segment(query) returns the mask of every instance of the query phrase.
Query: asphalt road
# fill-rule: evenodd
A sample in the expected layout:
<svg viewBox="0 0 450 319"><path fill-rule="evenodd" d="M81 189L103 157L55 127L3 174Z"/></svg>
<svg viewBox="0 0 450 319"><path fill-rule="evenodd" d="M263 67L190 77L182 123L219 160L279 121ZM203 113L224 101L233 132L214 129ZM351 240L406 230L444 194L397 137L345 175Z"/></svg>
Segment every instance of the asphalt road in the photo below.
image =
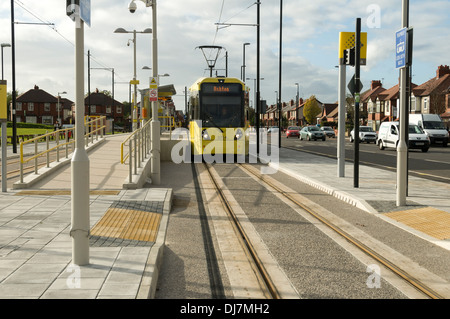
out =
<svg viewBox="0 0 450 319"><path fill-rule="evenodd" d="M432 145L428 152L424 153L420 150L410 150L408 154L408 170L409 174L441 182L450 183L450 147L443 147L439 145ZM360 165L375 165L381 168L396 171L397 163L397 153L395 149L389 149L381 150L374 144L360 143L359 152ZM337 138L327 138L326 141L307 141L294 138L287 138L282 134L281 146L286 147L293 148L320 155L336 158L337 150ZM345 149L346 161L353 162L354 156L354 144L349 142L348 138L346 138Z"/></svg>

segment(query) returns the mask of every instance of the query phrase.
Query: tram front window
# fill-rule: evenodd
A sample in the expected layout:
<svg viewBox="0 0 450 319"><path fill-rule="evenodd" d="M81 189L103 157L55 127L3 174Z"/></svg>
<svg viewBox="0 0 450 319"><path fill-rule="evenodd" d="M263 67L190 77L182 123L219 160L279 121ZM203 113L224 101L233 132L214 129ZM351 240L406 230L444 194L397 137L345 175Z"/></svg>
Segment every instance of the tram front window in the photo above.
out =
<svg viewBox="0 0 450 319"><path fill-rule="evenodd" d="M228 96L218 97L216 96L212 97L204 96L203 98L201 112L202 113L201 118L203 122L203 127L243 127L241 104L241 98L238 96Z"/></svg>

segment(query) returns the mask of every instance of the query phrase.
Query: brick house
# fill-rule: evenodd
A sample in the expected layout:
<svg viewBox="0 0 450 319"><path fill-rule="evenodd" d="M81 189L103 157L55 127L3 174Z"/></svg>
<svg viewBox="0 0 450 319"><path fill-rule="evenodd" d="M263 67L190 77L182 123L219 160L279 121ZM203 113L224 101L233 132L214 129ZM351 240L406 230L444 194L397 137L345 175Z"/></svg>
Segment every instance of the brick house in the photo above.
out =
<svg viewBox="0 0 450 319"><path fill-rule="evenodd" d="M411 105L412 109L412 113L435 114L446 116L446 112L449 108L448 101L448 95L450 92L450 69L448 65L437 67L436 76L428 81L416 87L412 90Z"/></svg>
<svg viewBox="0 0 450 319"><path fill-rule="evenodd" d="M97 88L95 92L88 94L85 98L85 114L93 116L106 116L107 119L114 119L115 124L124 122L124 112L123 114L124 107L122 103L101 92L100 93ZM75 106L73 103L72 106L73 116L75 116Z"/></svg>
<svg viewBox="0 0 450 319"><path fill-rule="evenodd" d="M41 89L36 84L34 88L18 96L16 100L16 118L17 122L36 123L49 125L53 125L57 120L59 115L63 123L69 123L69 111L64 111L63 107L64 103L72 104L72 101L65 99L60 99L60 108L58 114L58 98Z"/></svg>
<svg viewBox="0 0 450 319"><path fill-rule="evenodd" d="M376 130L379 126L384 117L384 108L380 100L381 99L377 99L378 96L386 91L386 89L382 87L381 81L377 80L372 80L370 89L366 91L361 94L360 111L360 115L363 119L363 122L372 127Z"/></svg>

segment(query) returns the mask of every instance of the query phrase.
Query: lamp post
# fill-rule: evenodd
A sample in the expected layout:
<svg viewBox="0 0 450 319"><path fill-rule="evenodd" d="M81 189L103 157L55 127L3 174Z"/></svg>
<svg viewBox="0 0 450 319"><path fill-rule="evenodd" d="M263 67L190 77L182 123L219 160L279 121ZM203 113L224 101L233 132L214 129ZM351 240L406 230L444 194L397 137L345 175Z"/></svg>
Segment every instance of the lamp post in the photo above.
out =
<svg viewBox="0 0 450 319"><path fill-rule="evenodd" d="M60 117L60 95L63 94L67 94L67 92L65 91L61 92L58 92L58 103L57 107L58 117L58 122L61 126L63 124Z"/></svg>
<svg viewBox="0 0 450 319"><path fill-rule="evenodd" d="M250 45L250 43L244 43L243 46L243 59L242 72L241 77L242 81L246 82L245 81L246 78L245 75L246 62L245 57L245 46Z"/></svg>
<svg viewBox="0 0 450 319"><path fill-rule="evenodd" d="M99 69L111 71L112 75L112 93L111 91L112 97L112 134L114 134L114 129L115 111L115 106L114 89L114 83L115 85L114 76L114 68L89 68L92 69Z"/></svg>
<svg viewBox="0 0 450 319"><path fill-rule="evenodd" d="M137 90L136 69L136 33L152 33L152 29L148 28L143 31L138 31L134 30L132 31L128 31L122 28L118 28L113 32L116 33L133 33L133 39L134 49L133 53L134 61L134 69L133 67L134 73L133 77L134 91L134 98L132 114L132 131L135 131L137 127Z"/></svg>
<svg viewBox="0 0 450 319"><path fill-rule="evenodd" d="M1 56L2 72L2 78L0 79L4 80L4 72L3 57L3 48L6 47L11 47L11 45L7 43L1 43Z"/></svg>
<svg viewBox="0 0 450 319"><path fill-rule="evenodd" d="M155 116L158 112L158 101L152 101L152 111L151 132L152 136L151 143L151 176L152 182L156 185L160 184L160 123L157 116ZM156 0L140 0L145 3L146 7L152 7L152 58L153 78L157 78L158 74L158 61L157 38L157 7ZM132 14L137 10L136 0L132 0L129 5L129 9Z"/></svg>
<svg viewBox="0 0 450 319"><path fill-rule="evenodd" d="M297 88L296 99L296 104L295 102L296 108L296 113L297 127L299 124L299 83L295 83L295 84Z"/></svg>

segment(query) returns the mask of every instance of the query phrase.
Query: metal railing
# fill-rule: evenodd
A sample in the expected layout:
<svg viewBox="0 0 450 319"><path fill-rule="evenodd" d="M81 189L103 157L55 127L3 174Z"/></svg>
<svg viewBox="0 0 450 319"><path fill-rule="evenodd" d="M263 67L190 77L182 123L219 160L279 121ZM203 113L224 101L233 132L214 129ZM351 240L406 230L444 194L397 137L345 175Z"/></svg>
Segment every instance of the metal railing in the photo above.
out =
<svg viewBox="0 0 450 319"><path fill-rule="evenodd" d="M72 143L72 152L74 151L75 145L74 133L75 127L71 128L62 129L41 135L40 135L26 141L22 141L20 144L20 183L23 183L23 169L25 164L34 160L34 173L38 175L38 158L42 156L46 155L46 167L50 167L50 154L52 151L56 151L56 162L60 162L60 148L65 147L65 157L69 158L69 147ZM94 135L98 141L99 134L103 138L104 125L106 117L105 116L90 120L85 121L85 146L89 146L89 141L94 142ZM24 160L24 145L34 143L34 154ZM45 140L45 148L42 152L38 150L39 141ZM50 148L50 139L55 139L56 145ZM61 135L64 138L61 140Z"/></svg>
<svg viewBox="0 0 450 319"><path fill-rule="evenodd" d="M125 139L121 144L121 164L126 164L128 160L129 170L129 182L132 183L132 174L137 175L137 170L141 167L141 163L145 160L150 152L151 147L151 120L148 120L142 127L136 130Z"/></svg>
<svg viewBox="0 0 450 319"><path fill-rule="evenodd" d="M141 168L141 164L146 160L151 151L151 119L150 119L140 128L136 130L125 139L121 144L121 164L129 164L129 181L131 184L133 175L137 175L138 168ZM168 125L162 125L159 127L175 128L175 118L172 116L160 116L157 118L161 119L166 118L171 119L171 123ZM171 135L172 129L170 129L170 137Z"/></svg>

